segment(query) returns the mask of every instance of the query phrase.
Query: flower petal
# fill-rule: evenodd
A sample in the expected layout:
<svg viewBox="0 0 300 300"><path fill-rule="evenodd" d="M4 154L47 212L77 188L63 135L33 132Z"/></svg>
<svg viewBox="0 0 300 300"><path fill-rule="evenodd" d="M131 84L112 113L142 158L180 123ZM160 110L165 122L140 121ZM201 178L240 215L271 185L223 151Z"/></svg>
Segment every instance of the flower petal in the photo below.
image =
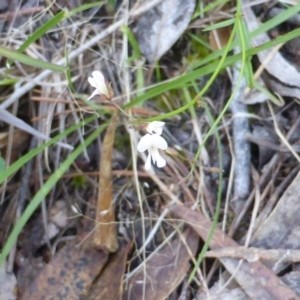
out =
<svg viewBox="0 0 300 300"><path fill-rule="evenodd" d="M90 97L89 96L87 100L89 100L95 96L95 95L99 95L97 88L92 94Z"/></svg>
<svg viewBox="0 0 300 300"><path fill-rule="evenodd" d="M108 90L106 84L105 79L103 75L100 71L95 71L91 73L94 78L94 82L96 83L96 87L100 93L105 95L108 96L109 96Z"/></svg>
<svg viewBox="0 0 300 300"><path fill-rule="evenodd" d="M145 165L145 170L150 170L151 168L151 156L149 152Z"/></svg>
<svg viewBox="0 0 300 300"><path fill-rule="evenodd" d="M92 87L97 88L97 85L93 77L88 77L88 81Z"/></svg>
<svg viewBox="0 0 300 300"><path fill-rule="evenodd" d="M158 148L159 149L166 150L168 147L167 143L165 139L159 135L155 134L151 135L152 138L151 139L152 147Z"/></svg>
<svg viewBox="0 0 300 300"><path fill-rule="evenodd" d="M154 128L154 133L158 134L156 135L161 135L163 131L163 128L156 128L155 130Z"/></svg>
<svg viewBox="0 0 300 300"><path fill-rule="evenodd" d="M98 87L104 84L105 82L105 80L103 74L99 71L94 71L92 72L92 76L93 76L96 83Z"/></svg>
<svg viewBox="0 0 300 300"><path fill-rule="evenodd" d="M152 134L153 133L157 133L155 134L161 135L163 130L163 125L164 127L165 122L158 121L154 121L152 122L151 122L147 125L146 130L148 132Z"/></svg>
<svg viewBox="0 0 300 300"><path fill-rule="evenodd" d="M164 167L166 165L166 161L160 154L157 148L155 148L151 153L152 158L155 163L156 163L158 168Z"/></svg>
<svg viewBox="0 0 300 300"><path fill-rule="evenodd" d="M152 135L148 134L146 134L146 135L142 137L137 146L137 150L140 152L143 152L151 147L152 143Z"/></svg>

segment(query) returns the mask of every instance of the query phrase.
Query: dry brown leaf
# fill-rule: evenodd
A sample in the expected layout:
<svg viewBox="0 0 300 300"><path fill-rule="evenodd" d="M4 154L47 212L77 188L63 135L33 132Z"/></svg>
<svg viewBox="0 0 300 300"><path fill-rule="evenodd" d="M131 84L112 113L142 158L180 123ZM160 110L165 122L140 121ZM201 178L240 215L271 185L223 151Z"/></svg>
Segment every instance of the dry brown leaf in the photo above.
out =
<svg viewBox="0 0 300 300"><path fill-rule="evenodd" d="M142 269L131 278L125 286L126 288L123 295L123 299L143 299L143 290L144 282L145 280L145 291L146 299L149 300L165 299L181 282L190 267L189 260L190 262L190 255L185 244L179 238L170 243L170 244L160 251L155 253ZM191 255L195 255L198 245L198 236L191 230L186 230L182 235L191 252ZM144 267L146 268L146 278L144 278Z"/></svg>
<svg viewBox="0 0 300 300"><path fill-rule="evenodd" d="M88 243L78 244L83 241L87 234L83 234L78 236L66 246L58 252L56 256L51 261L41 272L37 278L32 282L23 295L21 299L31 299L29 300L41 299L45 300L50 299L66 299L71 300L80 299L84 296L86 296L95 278L99 274L107 260L107 253L88 247Z"/></svg>
<svg viewBox="0 0 300 300"><path fill-rule="evenodd" d="M88 297L87 300L106 299L121 299L122 294L123 290L123 277L125 272L127 261L127 255L130 250L132 245L128 244L127 246L117 253L110 257L110 259L108 263L103 271L100 276L94 284Z"/></svg>
<svg viewBox="0 0 300 300"><path fill-rule="evenodd" d="M14 130L13 134L12 145L13 143L13 148L18 148L21 146L26 142L26 147L29 136L27 133L20 130ZM7 132L1 132L0 135L0 150L2 150L7 147L9 138L9 133Z"/></svg>
<svg viewBox="0 0 300 300"><path fill-rule="evenodd" d="M112 156L114 143L115 131L119 115L118 111L116 111L113 116L111 120L111 124L108 126L106 134L102 144L101 163L100 171L99 184L98 198L95 228L94 235L94 244L97 248L101 248L109 252L115 252L118 247L117 232L115 222L115 212L113 204L112 170Z"/></svg>
<svg viewBox="0 0 300 300"><path fill-rule="evenodd" d="M253 299L262 300L260 299L269 300L296 299L300 299L295 293L295 292L290 289L272 272L264 265L258 261L254 262L250 262L244 261L239 267L239 259L229 258L221 258L220 260L227 270L232 274L234 274L234 278L248 295ZM206 241L211 227L212 227L212 222L205 217L201 212L196 212L183 205L176 205L170 208L175 214L190 224L203 240ZM217 227L211 240L210 245L210 249L217 249L223 247L235 247L240 246Z"/></svg>
<svg viewBox="0 0 300 300"><path fill-rule="evenodd" d="M195 8L195 0L164 0L161 4L150 10L138 19L135 30L137 38L142 54L146 57L148 61L152 63L156 60L160 59L172 46L180 37L187 28Z"/></svg>
<svg viewBox="0 0 300 300"><path fill-rule="evenodd" d="M232 29L231 26L228 26L224 27L218 28L209 32L209 43L212 49L216 51L226 46L230 37Z"/></svg>
<svg viewBox="0 0 300 300"><path fill-rule="evenodd" d="M28 146L29 139L30 137L28 133L21 130L15 129L14 131L13 129L12 144L12 148L10 154L9 153L10 159L10 163L11 165L14 161L18 159L21 154ZM9 148L7 147L9 142L9 132L3 132L1 133L0 134L0 146L1 156L4 158L8 157L7 156L7 151Z"/></svg>

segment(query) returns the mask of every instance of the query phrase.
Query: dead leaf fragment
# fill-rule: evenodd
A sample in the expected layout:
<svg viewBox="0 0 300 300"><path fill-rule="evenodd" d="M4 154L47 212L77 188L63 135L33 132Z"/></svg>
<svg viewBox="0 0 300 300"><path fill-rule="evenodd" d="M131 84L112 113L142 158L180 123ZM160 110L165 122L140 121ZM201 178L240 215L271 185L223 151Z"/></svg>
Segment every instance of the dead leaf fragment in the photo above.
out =
<svg viewBox="0 0 300 300"><path fill-rule="evenodd" d="M29 136L27 133L20 130L14 130L13 135L12 146L13 144L13 149L18 148L23 145L23 143L27 142ZM1 132L0 135L0 149L2 150L6 148L8 144L9 137L9 133L7 132Z"/></svg>
<svg viewBox="0 0 300 300"><path fill-rule="evenodd" d="M105 268L95 283L94 283L90 293L87 300L108 299L121 299L122 294L123 290L123 277L125 272L127 261L127 255L130 250L132 245L128 244L127 246L120 251L110 257L110 259Z"/></svg>
<svg viewBox="0 0 300 300"><path fill-rule="evenodd" d="M218 28L209 32L209 43L212 49L215 51L219 50L227 45L229 39L231 34L232 29L231 26L228 26L224 27Z"/></svg>
<svg viewBox="0 0 300 300"><path fill-rule="evenodd" d="M198 236L191 230L186 230L181 236L186 239L186 246L180 239L175 240L159 252L156 252L146 264L145 266L142 266L141 270L133 276L125 286L126 288L123 295L123 299L143 299L143 289L145 284L145 294L148 300L166 299L171 292L175 289L182 280L190 267L189 261L190 259L190 255L195 255L198 245ZM144 268L146 268L146 278L144 278ZM190 253L188 251L186 247L187 244L190 249Z"/></svg>
<svg viewBox="0 0 300 300"><path fill-rule="evenodd" d="M41 272L38 277L34 280L22 296L22 299L29 299L33 300L38 299L64 299L73 300L82 299L83 296L86 296L95 278L99 274L107 260L107 255L105 252L92 248L85 247L85 243L79 246L79 244L87 235L79 235L59 252Z"/></svg>
<svg viewBox="0 0 300 300"><path fill-rule="evenodd" d="M148 61L152 63L156 60L160 59L172 46L179 38L186 29L190 21L193 12L195 8L195 0L164 0L161 4L150 10L139 18L136 25L136 35L141 51Z"/></svg>

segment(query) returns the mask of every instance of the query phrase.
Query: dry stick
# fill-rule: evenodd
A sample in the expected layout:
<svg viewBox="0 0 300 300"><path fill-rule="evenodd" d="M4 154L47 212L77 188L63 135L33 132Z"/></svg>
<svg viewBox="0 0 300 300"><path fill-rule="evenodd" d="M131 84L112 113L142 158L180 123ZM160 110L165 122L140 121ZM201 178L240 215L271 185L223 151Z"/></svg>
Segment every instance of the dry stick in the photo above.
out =
<svg viewBox="0 0 300 300"><path fill-rule="evenodd" d="M97 207L96 217L96 221L93 242L95 246L109 252L115 252L118 248L117 232L116 228L115 217L115 211L113 203L112 171L112 156L116 125L118 121L119 112L117 110L114 114L111 120L111 124L107 128L106 134L103 142L101 154L101 165L100 169L101 173L101 177L99 177L99 185Z"/></svg>
<svg viewBox="0 0 300 300"><path fill-rule="evenodd" d="M234 97L230 106L231 111L233 115L233 122L232 126L233 136L233 142L235 159L234 174L234 198L232 201L232 205L234 210L236 214L240 213L245 203L246 198L249 194L250 188L250 144L245 138L246 135L249 134L249 127L248 118L239 116L236 116L242 113L247 113L247 108L245 104L241 103L241 101L244 97L244 93L246 85L246 81L244 77L242 82ZM233 86L235 86L238 80L240 71L238 66L233 71Z"/></svg>
<svg viewBox="0 0 300 300"><path fill-rule="evenodd" d="M300 250L280 249L264 249L251 247L249 248L242 247L228 247L207 251L205 257L212 257L216 258L227 257L241 259L245 260L249 262L252 262L260 260L272 260L276 261L281 260L292 263L300 262Z"/></svg>

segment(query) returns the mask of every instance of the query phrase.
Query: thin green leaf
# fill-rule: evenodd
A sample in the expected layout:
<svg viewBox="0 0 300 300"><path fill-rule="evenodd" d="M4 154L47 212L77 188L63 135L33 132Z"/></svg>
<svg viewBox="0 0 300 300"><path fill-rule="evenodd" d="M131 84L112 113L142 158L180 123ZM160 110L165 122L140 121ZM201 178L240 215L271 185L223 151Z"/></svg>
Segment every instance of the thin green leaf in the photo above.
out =
<svg viewBox="0 0 300 300"><path fill-rule="evenodd" d="M251 60L252 62L252 56L247 56L245 63L245 76L247 84L249 87L253 87L254 83L253 70ZM241 19L240 23L241 27L241 31L239 35L240 43L241 45L241 42L242 38L245 45L246 50L248 50L252 48L250 42L250 38L249 34L248 29L243 19Z"/></svg>
<svg viewBox="0 0 300 300"><path fill-rule="evenodd" d="M211 50L212 50L211 47L207 41L203 38L202 38L199 36L192 33L187 33L189 36L203 46Z"/></svg>
<svg viewBox="0 0 300 300"><path fill-rule="evenodd" d="M198 1L198 8L194 14L192 18L192 20L196 19L197 18L203 14L217 7L222 6L231 0L218 0L216 1L208 3L210 4L204 5L200 5L204 3L202 1Z"/></svg>
<svg viewBox="0 0 300 300"><path fill-rule="evenodd" d="M144 94L145 92L144 88L145 84L144 79L144 75L143 68L140 66L138 66L137 69L136 81L137 85L137 95L139 96Z"/></svg>
<svg viewBox="0 0 300 300"><path fill-rule="evenodd" d="M133 59L140 59L141 57L141 53L139 45L131 30L130 30L128 26L124 25L119 29L127 36L127 37L130 44L133 49L134 53L132 56Z"/></svg>
<svg viewBox="0 0 300 300"><path fill-rule="evenodd" d="M264 33L281 24L300 12L300 3L297 4L288 8L281 13L270 19L264 23L262 23L260 27L256 29L252 32L251 31L250 36L251 40L252 38L257 36L262 33Z"/></svg>
<svg viewBox="0 0 300 300"><path fill-rule="evenodd" d="M13 85L17 82L18 82L18 79L6 78L2 80L0 80L0 86L4 86Z"/></svg>
<svg viewBox="0 0 300 300"><path fill-rule="evenodd" d="M202 30L205 31L209 31L214 30L220 28L226 27L231 25L235 23L234 19L230 19L223 21L206 27Z"/></svg>
<svg viewBox="0 0 300 300"><path fill-rule="evenodd" d="M1 157L1 152L0 155L0 175L5 169L6 163L2 156Z"/></svg>
<svg viewBox="0 0 300 300"><path fill-rule="evenodd" d="M44 69L48 69L57 72L64 72L65 68L65 67L35 59L23 54L17 52L10 49L5 49L7 48L0 47L0 55L2 55L14 61L18 61L31 66L40 68Z"/></svg>
<svg viewBox="0 0 300 300"><path fill-rule="evenodd" d="M176 78L172 79L167 82L162 82L154 88L150 89L144 94L140 96L135 98L130 102L123 107L123 109L127 109L134 106L139 104L147 100L163 93L167 91L184 87L187 83L209 74L213 73L218 66L219 62L212 62L212 63ZM297 37L300 36L300 29L296 29L286 34L264 44L246 51L246 57L252 56L262 51L273 47L279 44L284 43ZM242 53L238 53L240 54L233 55L226 58L222 66L224 68L225 68L241 60L242 56Z"/></svg>
<svg viewBox="0 0 300 300"><path fill-rule="evenodd" d="M40 27L27 38L23 43L17 50L18 53L21 53L27 49L27 48L41 37L46 34L49 30L56 26L59 22L63 20L65 16L65 12L63 11L62 11L56 15ZM10 66L9 67L12 65L13 61L14 60L10 60L6 63Z"/></svg>
<svg viewBox="0 0 300 300"><path fill-rule="evenodd" d="M97 1L99 2L88 3L80 6L74 9L67 13L66 18L70 17L79 13L80 12L99 6L99 7L103 5L104 3L104 1Z"/></svg>

